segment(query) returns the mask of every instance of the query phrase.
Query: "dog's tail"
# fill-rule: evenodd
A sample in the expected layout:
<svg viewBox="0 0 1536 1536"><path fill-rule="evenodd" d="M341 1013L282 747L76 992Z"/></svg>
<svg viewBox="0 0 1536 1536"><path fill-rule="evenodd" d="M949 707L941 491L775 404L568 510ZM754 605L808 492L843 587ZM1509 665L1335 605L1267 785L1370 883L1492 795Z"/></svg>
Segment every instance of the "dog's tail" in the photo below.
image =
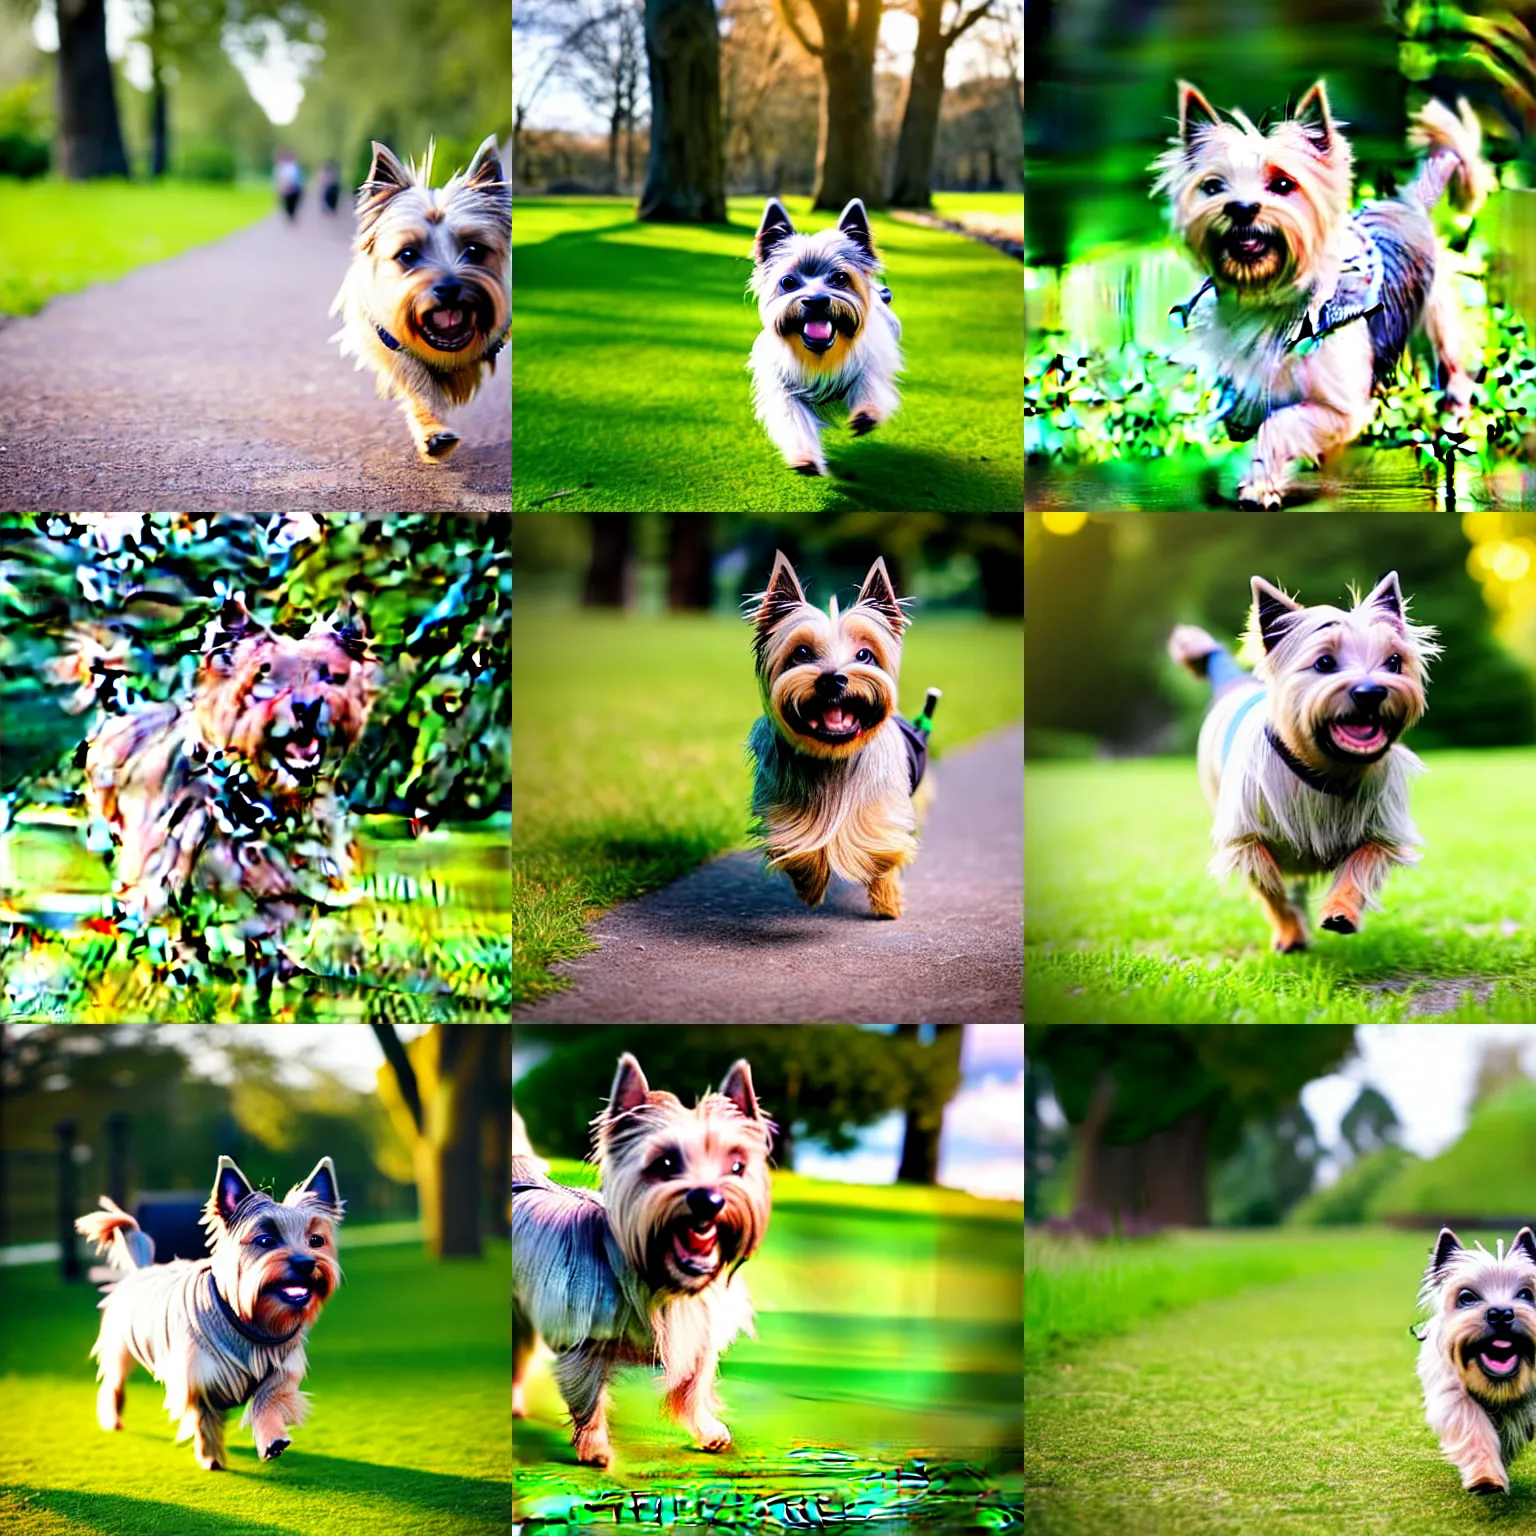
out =
<svg viewBox="0 0 1536 1536"><path fill-rule="evenodd" d="M1426 154L1417 176L1400 195L1428 211L1436 204L1449 186L1454 207L1465 214L1475 213L1498 183L1494 171L1481 157L1481 125L1465 99L1458 99L1456 112L1432 97L1412 117L1408 134L1409 143Z"/></svg>
<svg viewBox="0 0 1536 1536"><path fill-rule="evenodd" d="M1241 667L1231 653L1204 629L1195 625L1181 624L1174 627L1166 647L1171 658L1186 668L1193 675L1210 683L1214 695L1219 695L1234 683L1251 681L1251 675Z"/></svg>
<svg viewBox="0 0 1536 1536"><path fill-rule="evenodd" d="M143 1232L135 1218L123 1210L107 1196L100 1197L101 1210L78 1218L75 1224L76 1230L93 1244L100 1255L107 1258L112 1267L124 1271L146 1268L153 1264L154 1240Z"/></svg>

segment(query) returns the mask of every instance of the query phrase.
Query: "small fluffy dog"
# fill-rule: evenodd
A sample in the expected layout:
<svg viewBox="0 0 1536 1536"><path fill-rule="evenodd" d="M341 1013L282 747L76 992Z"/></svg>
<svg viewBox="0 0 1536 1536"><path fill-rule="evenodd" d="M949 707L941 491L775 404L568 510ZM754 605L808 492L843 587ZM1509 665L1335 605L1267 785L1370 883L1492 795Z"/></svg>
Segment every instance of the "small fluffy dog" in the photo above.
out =
<svg viewBox="0 0 1536 1536"><path fill-rule="evenodd" d="M1468 413L1473 390L1456 302L1443 272L1429 211L1449 186L1458 207L1474 212L1496 181L1481 157L1480 124L1463 100L1455 113L1431 99L1413 115L1409 141L1425 152L1417 176L1394 198L1366 203L1352 212L1352 154L1318 81L1293 112L1264 131L1239 111L1223 117L1190 83L1179 82L1179 133L1155 163L1157 193L1167 196L1173 231L1208 276L1190 303L1174 308L1191 330L1186 359L1223 383L1225 425L1234 441L1257 436L1253 457L1238 492L1242 501L1267 507L1280 506L1299 461L1318 461L1356 438L1370 420L1372 388L1391 379L1409 336L1422 326L1439 358L1449 410L1459 421Z"/></svg>
<svg viewBox="0 0 1536 1536"><path fill-rule="evenodd" d="M260 1460L274 1459L289 1447L288 1429L304 1422L309 1404L299 1388L307 1368L304 1338L342 1278L333 1236L343 1213L331 1160L324 1157L304 1182L291 1189L281 1203L253 1187L230 1158L221 1156L203 1219L211 1249L209 1258L153 1264L154 1244L133 1217L102 1196L102 1210L79 1218L75 1226L124 1277L106 1286L100 1331L91 1355L99 1360L98 1422L104 1431L120 1430L126 1378L135 1360L165 1387L165 1410L178 1424L177 1442L193 1437L197 1463L207 1471L225 1467L224 1423L227 1410L244 1404Z"/></svg>
<svg viewBox="0 0 1536 1536"><path fill-rule="evenodd" d="M1502 1240L1492 1255L1480 1245L1466 1250L1450 1228L1441 1228L1420 1288L1419 1307L1430 1315L1421 1333L1417 1369L1424 1395L1426 1421L1440 1440L1445 1458L1459 1469L1464 1488L1479 1495L1509 1491L1508 1465L1536 1434L1536 1235L1523 1226L1506 1253Z"/></svg>
<svg viewBox="0 0 1536 1536"><path fill-rule="evenodd" d="M832 871L867 888L871 910L879 917L899 918L904 908L898 870L917 855L913 795L924 774L928 728L939 692L931 689L924 714L914 725L897 714L902 637L909 621L881 558L874 561L855 603L842 613L834 596L825 615L809 603L788 558L778 551L767 590L749 601L757 676L764 709L746 744L756 768L752 806L754 825L769 867L787 872L801 901L813 907L823 900Z"/></svg>
<svg viewBox="0 0 1536 1536"><path fill-rule="evenodd" d="M117 845L116 895L128 918L140 927L157 918L192 884L231 898L242 892L265 914L250 931L273 932L293 919L300 905L346 887L356 857L350 824L330 776L361 735L382 680L361 615L345 604L299 639L276 634L255 622L241 600L229 599L206 628L196 688L188 699L141 704L108 716L89 741L85 763L87 803Z"/></svg>
<svg viewBox="0 0 1536 1536"><path fill-rule="evenodd" d="M1409 623L1396 572L1391 572L1353 610L1303 606L1256 575L1252 580L1253 606L1248 639L1263 657L1252 677L1203 629L1181 624L1170 637L1169 654L1212 684L1214 698L1198 740L1201 785L1215 812L1213 875L1243 874L1261 901L1273 931L1274 948L1283 953L1306 948L1305 881L1335 871L1321 909L1322 927L1344 935L1356 932L1393 866L1416 863L1421 840L1408 810L1408 779L1423 766L1398 740L1424 713L1427 667L1440 652L1432 628Z"/></svg>
<svg viewBox="0 0 1536 1536"><path fill-rule="evenodd" d="M440 188L431 187L432 151L419 166L406 167L386 146L374 141L372 168L357 197L354 257L330 312L342 314L343 326L331 339L375 374L379 395L400 401L422 459L443 462L456 450L460 438L441 423L443 413L473 398L505 343L510 323L511 196L493 137L485 139L467 169Z"/></svg>
<svg viewBox="0 0 1536 1536"><path fill-rule="evenodd" d="M864 435L888 419L900 405L895 381L903 366L899 343L902 328L890 304L890 291L875 280L881 268L863 202L856 198L846 206L835 228L815 235L797 234L782 203L769 198L755 241L755 267L749 285L757 300L762 327L749 360L756 415L789 466L809 476L828 473L821 442L822 424L847 410L854 435Z"/></svg>
<svg viewBox="0 0 1536 1536"><path fill-rule="evenodd" d="M514 1156L512 1163L513 1415L524 1418L523 1382L539 1336L555 1351L554 1374L574 1424L573 1442L579 1462L604 1468L613 1459L606 1421L608 1376L617 1364L658 1365L666 1378L666 1406L705 1451L723 1451L732 1441L714 1392L719 1355L753 1320L751 1300L737 1269L758 1249L768 1226L771 1202L767 1166L773 1127L758 1106L747 1061L733 1065L719 1088L689 1110L671 1093L652 1091L635 1057L621 1056L608 1105L593 1122L596 1161L601 1171L602 1195L552 1184L533 1160Z"/></svg>

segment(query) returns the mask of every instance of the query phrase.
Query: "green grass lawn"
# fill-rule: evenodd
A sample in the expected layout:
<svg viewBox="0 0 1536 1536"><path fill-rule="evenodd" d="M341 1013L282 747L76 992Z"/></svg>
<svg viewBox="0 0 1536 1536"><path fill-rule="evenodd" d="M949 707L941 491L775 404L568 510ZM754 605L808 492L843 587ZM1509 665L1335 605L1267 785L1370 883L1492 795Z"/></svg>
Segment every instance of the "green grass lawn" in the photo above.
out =
<svg viewBox="0 0 1536 1536"><path fill-rule="evenodd" d="M1428 774L1413 784L1413 810L1428 847L1418 868L1392 874L1383 893L1384 911L1369 913L1359 935L1317 934L1305 955L1275 956L1260 908L1236 881L1221 886L1208 873L1210 817L1191 760L1031 763L1026 766L1026 961L1028 1017L1041 1022L1257 1022L1528 1021L1536 1015L1536 824L1529 815L1536 751L1513 750L1427 753Z"/></svg>
<svg viewBox="0 0 1536 1536"><path fill-rule="evenodd" d="M720 1386L735 1444L719 1457L694 1451L683 1432L660 1412L658 1386L645 1371L627 1370L618 1377L610 1420L617 1461L606 1473L576 1466L557 1390L544 1363L529 1377L529 1417L514 1427L514 1513L536 1518L586 1502L589 1519L635 1517L626 1494L681 1521L696 1498L735 1511L749 1530L769 1528L765 1512L795 1524L783 1503L819 1495L845 1504L850 1522L900 1517L911 1527L976 1530L1018 1519L1017 1472L1020 1462L1021 1296L1021 1206L938 1190L840 1185L776 1174L772 1222L765 1244L745 1270L758 1309L757 1340L741 1339L724 1356ZM575 1183L581 1175L573 1165L559 1165L554 1177Z"/></svg>
<svg viewBox="0 0 1536 1536"><path fill-rule="evenodd" d="M743 745L760 708L746 625L707 616L637 617L524 605L514 613L512 919L514 1001L527 1000L556 988L546 966L590 947L583 925L604 908L669 882L717 853L745 845L751 782ZM904 642L902 711L915 716L929 684L945 690L930 749L935 760L965 741L1017 718L1022 697L1022 645L1018 625L933 619L918 621Z"/></svg>
<svg viewBox="0 0 1536 1536"><path fill-rule="evenodd" d="M1018 263L971 239L876 217L873 224L904 331L904 404L892 421L862 440L843 427L828 430L830 477L804 478L785 467L752 415L746 361L760 323L745 290L762 199L732 198L730 228L639 224L627 199L519 199L514 212L514 412L515 509L799 511L834 510L1009 510L1022 508L1023 280ZM806 220L809 199L786 199L793 218ZM817 214L808 227L825 228L836 220Z"/></svg>
<svg viewBox="0 0 1536 1536"><path fill-rule="evenodd" d="M38 311L51 297L119 277L137 268L222 237L255 222L273 210L272 194L263 186L224 186L204 183L97 181L88 183L0 178L0 313L24 315Z"/></svg>
<svg viewBox="0 0 1536 1536"><path fill-rule="evenodd" d="M1094 1329L1061 1340L1043 1362L1033 1343L1041 1286L1030 1268L1029 1367L1025 1391L1025 1495L1031 1531L1056 1536L1195 1536L1352 1536L1357 1533L1453 1536L1494 1526L1527 1528L1536 1514L1536 1457L1514 1463L1510 1496L1484 1499L1464 1492L1425 1423L1414 1367L1417 1346L1407 1332L1430 1235L1354 1230L1331 1236L1220 1234L1153 1240L1154 1262L1189 1263L1186 1305L1141 1317L1128 1331ZM1059 1261L1051 1284L1063 1292L1107 1263L1101 1254L1084 1247L1079 1269ZM1210 1287L1201 1280L1224 1247L1237 1270L1253 1265L1248 1280ZM1110 1263L1142 1264L1131 1245L1111 1245Z"/></svg>
<svg viewBox="0 0 1536 1536"><path fill-rule="evenodd" d="M63 1285L50 1265L0 1270L0 1525L11 1536L302 1536L504 1536L509 1524L510 1342L507 1246L491 1243L481 1261L433 1264L415 1247L349 1248L342 1242L345 1283L314 1327L309 1344L311 1413L281 1460L259 1464L250 1434L229 1417L230 1466L220 1474L201 1471L162 1410L163 1390L141 1369L130 1379L122 1433L107 1435L94 1422L94 1362L86 1357L97 1332L93 1287Z"/></svg>

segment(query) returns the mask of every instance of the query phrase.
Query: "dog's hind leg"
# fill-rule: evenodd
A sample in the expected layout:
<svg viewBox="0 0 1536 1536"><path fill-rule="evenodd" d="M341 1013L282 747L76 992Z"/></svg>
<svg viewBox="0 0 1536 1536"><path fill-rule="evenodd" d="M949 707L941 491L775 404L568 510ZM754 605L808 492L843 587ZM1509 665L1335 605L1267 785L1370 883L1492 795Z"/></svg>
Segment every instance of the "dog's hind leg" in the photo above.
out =
<svg viewBox="0 0 1536 1536"><path fill-rule="evenodd" d="M605 1468L612 1462L612 1452L607 1429L607 1380L610 1364L609 1357L600 1349L580 1345L557 1356L554 1366L554 1374L573 1421L573 1442L579 1462Z"/></svg>
<svg viewBox="0 0 1536 1536"><path fill-rule="evenodd" d="M100 1366L100 1384L97 1400L97 1416L100 1427L108 1432L122 1429L121 1415L125 1399L125 1383L133 1363L131 1354L123 1341L103 1335L98 1345Z"/></svg>
<svg viewBox="0 0 1536 1536"><path fill-rule="evenodd" d="M514 1297L512 1308L512 1417L517 1418L526 1417L526 1405L524 1395L523 1382L535 1350L537 1338L530 1321L522 1311Z"/></svg>
<svg viewBox="0 0 1536 1536"><path fill-rule="evenodd" d="M1438 271L1425 308L1424 326L1440 367L1442 388L1448 413L1456 427L1462 425L1470 414L1475 382L1465 366L1465 335L1461 310L1443 271Z"/></svg>

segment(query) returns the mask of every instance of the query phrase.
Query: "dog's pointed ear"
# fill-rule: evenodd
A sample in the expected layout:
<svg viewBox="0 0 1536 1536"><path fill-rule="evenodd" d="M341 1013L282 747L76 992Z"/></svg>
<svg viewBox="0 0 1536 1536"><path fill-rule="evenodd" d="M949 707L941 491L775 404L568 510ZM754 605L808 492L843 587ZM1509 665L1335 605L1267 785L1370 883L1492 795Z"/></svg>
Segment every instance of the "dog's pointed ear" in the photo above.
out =
<svg viewBox="0 0 1536 1536"><path fill-rule="evenodd" d="M760 1115L749 1064L745 1059L740 1059L731 1066L721 1084L720 1093L734 1104L747 1119L759 1119Z"/></svg>
<svg viewBox="0 0 1536 1536"><path fill-rule="evenodd" d="M837 228L858 246L869 261L873 261L876 255L872 232L868 220L867 212L861 199L855 198L848 203L840 216Z"/></svg>
<svg viewBox="0 0 1536 1536"><path fill-rule="evenodd" d="M909 621L898 600L882 557L876 559L866 577L855 605L871 607L899 634Z"/></svg>
<svg viewBox="0 0 1536 1536"><path fill-rule="evenodd" d="M762 595L753 617L759 632L765 634L773 629L791 611L806 604L807 599L789 560L782 551L776 551L774 564L767 588Z"/></svg>
<svg viewBox="0 0 1536 1536"><path fill-rule="evenodd" d="M610 1096L607 1114L610 1120L644 1104L650 1092L648 1083L636 1058L632 1054L625 1052L620 1057Z"/></svg>
<svg viewBox="0 0 1536 1536"><path fill-rule="evenodd" d="M1336 131L1330 110L1324 83L1320 78L1303 96L1292 118L1318 153L1326 158L1334 148Z"/></svg>
<svg viewBox="0 0 1536 1536"><path fill-rule="evenodd" d="M328 618L314 620L308 637L333 637L346 653L356 661L366 657L370 633L365 614L349 594L343 594Z"/></svg>
<svg viewBox="0 0 1536 1536"><path fill-rule="evenodd" d="M1518 1250L1522 1251L1530 1262L1536 1263L1536 1236L1530 1226L1524 1226L1517 1234L1512 1245L1511 1252Z"/></svg>
<svg viewBox="0 0 1536 1536"><path fill-rule="evenodd" d="M1285 632L1289 615L1301 611L1302 605L1287 596L1284 592L1256 575L1250 581L1259 632L1266 652L1273 649Z"/></svg>
<svg viewBox="0 0 1536 1536"><path fill-rule="evenodd" d="M1178 83L1179 137L1186 148L1190 147L1193 135L1199 130L1218 125L1221 117L1200 91L1191 83L1181 80Z"/></svg>
<svg viewBox="0 0 1536 1536"><path fill-rule="evenodd" d="M231 1158L221 1155L219 1159L211 1199L218 1216L226 1227L231 1226L236 1211L241 1202L253 1192L251 1184Z"/></svg>
<svg viewBox="0 0 1536 1536"><path fill-rule="evenodd" d="M795 232L786 209L777 198L768 198L755 240L755 259L759 265L766 264L772 257L777 247L784 241L794 236Z"/></svg>
<svg viewBox="0 0 1536 1536"><path fill-rule="evenodd" d="M1368 608L1379 608L1401 625L1404 618L1404 605L1397 571L1389 571L1378 583L1360 606Z"/></svg>
<svg viewBox="0 0 1536 1536"><path fill-rule="evenodd" d="M1426 1276L1430 1278L1438 1276L1448 1265L1457 1253L1462 1252L1462 1245L1454 1232L1448 1227L1442 1227L1435 1242L1426 1271ZM1524 1235L1529 1235L1529 1229L1525 1229Z"/></svg>
<svg viewBox="0 0 1536 1536"><path fill-rule="evenodd" d="M464 183L469 186L498 187L505 183L506 178L499 156L495 135L489 135L478 148L464 176Z"/></svg>
<svg viewBox="0 0 1536 1536"><path fill-rule="evenodd" d="M412 185L413 179L409 170L387 146L378 141L372 141L372 159L364 185L365 191L370 190L376 194L393 192Z"/></svg>
<svg viewBox="0 0 1536 1536"><path fill-rule="evenodd" d="M321 1159L304 1182L290 1189L284 1201L284 1205L295 1205L307 1198L311 1198L332 1209L337 1219L341 1216L342 1201L339 1196L334 1167L331 1159L327 1156Z"/></svg>

